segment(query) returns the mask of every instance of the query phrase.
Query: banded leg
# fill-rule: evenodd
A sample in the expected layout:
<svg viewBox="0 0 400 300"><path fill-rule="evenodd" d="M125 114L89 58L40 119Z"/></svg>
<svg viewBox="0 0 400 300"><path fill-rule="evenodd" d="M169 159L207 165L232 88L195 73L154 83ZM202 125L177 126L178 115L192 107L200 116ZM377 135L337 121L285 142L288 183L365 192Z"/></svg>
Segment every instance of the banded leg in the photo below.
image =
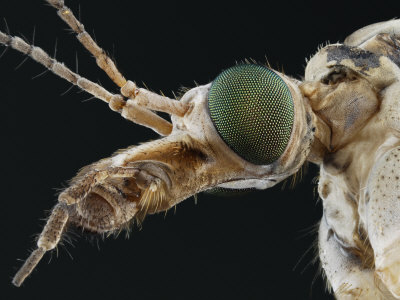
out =
<svg viewBox="0 0 400 300"><path fill-rule="evenodd" d="M70 9L64 5L64 0L47 0L51 5L57 9L57 12L61 19L77 34L77 38L86 49L95 57L97 65L106 72L106 73L114 83L121 88L121 94L128 98L135 99L135 104L146 107L151 110L160 111L179 116L183 116L189 108L187 104L152 92L142 88L137 88L135 83L126 80L116 67L114 62L108 57L103 49L99 47L90 35L86 32L83 24L78 21Z"/></svg>
<svg viewBox="0 0 400 300"><path fill-rule="evenodd" d="M380 282L374 278L374 270L366 269L362 267L358 259L345 252L334 238L324 218L322 218L319 230L319 254L324 271L335 295L338 300L384 300L393 299L390 295L384 288L380 286Z"/></svg>
<svg viewBox="0 0 400 300"><path fill-rule="evenodd" d="M162 135L168 135L172 129L172 124L159 116L155 113L143 107L139 107L131 103L132 100L125 101L121 95L111 93L99 85L87 79L80 76L72 71L62 63L59 62L49 56L45 51L38 47L30 45L18 37L13 37L0 31L0 44L8 46L24 54L29 56L35 61L39 63L57 75L82 89L97 98L109 103L110 108L115 111L120 112L123 117L136 123L150 128Z"/></svg>

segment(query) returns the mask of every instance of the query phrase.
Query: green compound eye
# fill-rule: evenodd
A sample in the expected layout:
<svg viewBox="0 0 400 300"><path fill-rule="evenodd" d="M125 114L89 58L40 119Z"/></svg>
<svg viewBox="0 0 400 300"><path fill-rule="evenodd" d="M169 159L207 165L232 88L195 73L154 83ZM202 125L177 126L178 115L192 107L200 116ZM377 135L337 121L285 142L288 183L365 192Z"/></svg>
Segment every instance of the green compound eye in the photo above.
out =
<svg viewBox="0 0 400 300"><path fill-rule="evenodd" d="M283 153L289 141L294 121L294 106L292 96L288 87L281 77L267 67L251 64L244 64L232 67L222 72L212 83L209 94L208 103L211 118L220 136L231 149L247 161L259 165L270 164L278 159Z"/></svg>

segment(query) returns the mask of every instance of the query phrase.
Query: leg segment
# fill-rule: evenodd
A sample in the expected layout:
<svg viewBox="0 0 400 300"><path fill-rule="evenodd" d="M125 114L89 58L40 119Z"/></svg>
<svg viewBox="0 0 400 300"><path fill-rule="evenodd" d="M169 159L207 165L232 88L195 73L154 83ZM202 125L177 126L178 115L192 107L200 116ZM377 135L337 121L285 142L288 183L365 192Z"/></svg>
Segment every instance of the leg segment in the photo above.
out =
<svg viewBox="0 0 400 300"><path fill-rule="evenodd" d="M29 275L39 262L45 253L46 252L55 248L60 240L61 237L68 220L68 212L65 204L59 203L54 208L42 232L39 237L37 244L38 248L34 250L14 277L13 280L13 284L17 286L21 285L25 279Z"/></svg>
<svg viewBox="0 0 400 300"><path fill-rule="evenodd" d="M322 266L333 291L338 300L356 300L354 299L366 300L392 299L390 296L386 297L387 292L381 289L379 282L375 280L373 270L367 269L363 269L360 262L357 258L346 252L335 239L331 229L323 218L321 221L319 232L319 254Z"/></svg>

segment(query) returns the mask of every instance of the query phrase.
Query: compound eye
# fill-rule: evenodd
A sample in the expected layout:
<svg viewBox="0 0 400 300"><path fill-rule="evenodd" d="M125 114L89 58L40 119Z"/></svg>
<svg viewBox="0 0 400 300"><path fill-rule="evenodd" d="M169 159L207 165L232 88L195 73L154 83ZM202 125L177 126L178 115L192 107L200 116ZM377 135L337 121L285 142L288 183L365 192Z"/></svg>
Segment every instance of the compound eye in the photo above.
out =
<svg viewBox="0 0 400 300"><path fill-rule="evenodd" d="M294 107L292 95L287 85L280 76L268 68L260 65L248 64L233 66L219 74L212 84L209 92L208 105L211 118L217 131L226 144L235 152L247 161L259 165L265 165L274 162L283 154L289 141L294 121Z"/></svg>

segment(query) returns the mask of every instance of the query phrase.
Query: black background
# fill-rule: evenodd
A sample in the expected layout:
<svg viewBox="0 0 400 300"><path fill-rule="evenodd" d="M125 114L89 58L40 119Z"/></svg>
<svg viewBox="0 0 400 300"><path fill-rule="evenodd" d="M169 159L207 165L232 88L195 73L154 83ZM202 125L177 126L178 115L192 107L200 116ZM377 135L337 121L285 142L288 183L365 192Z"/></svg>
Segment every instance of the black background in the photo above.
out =
<svg viewBox="0 0 400 300"><path fill-rule="evenodd" d="M56 201L55 192L81 167L111 154L116 150L158 137L151 130L134 125L108 109L107 105L95 99L84 102L90 95L78 92L76 87L61 97L70 85L49 72L35 80L31 78L43 71L43 67L29 59L20 68L14 70L25 57L10 48L0 60L1 190L0 292L2 299L93 299L250 299L333 299L324 290L325 284L318 273L318 265L309 263L314 258L313 249L300 260L317 236L311 231L321 216L321 207L315 194L316 186L311 180L319 174L314 165L293 191L280 185L271 189L236 198L222 198L201 194L197 206L191 198L178 205L176 212L147 217L142 230L135 229L128 241L122 236L98 241L85 235L76 239L73 246L59 247L58 253L47 254L32 275L21 288L14 288L10 282L16 270L34 247L34 236L42 230L43 220ZM115 57L121 71L129 79L145 83L154 91L162 90L170 96L182 86L194 87L194 80L200 84L208 83L222 70L247 57L264 63L266 56L272 66L298 78L304 73L305 57L313 55L321 43L342 41L349 34L362 26L398 16L400 5L387 3L321 1L310 2L264 1L217 2L137 1L71 1L65 2L77 14L80 5L81 19L89 33L94 33L98 43ZM91 57L68 31L53 9L40 1L17 1L1 0L0 16L6 18L12 35L23 35L31 42L33 30L36 26L35 44L52 54L57 39L57 58L74 70L77 56L80 74L101 84L113 92L119 91L97 66Z"/></svg>

